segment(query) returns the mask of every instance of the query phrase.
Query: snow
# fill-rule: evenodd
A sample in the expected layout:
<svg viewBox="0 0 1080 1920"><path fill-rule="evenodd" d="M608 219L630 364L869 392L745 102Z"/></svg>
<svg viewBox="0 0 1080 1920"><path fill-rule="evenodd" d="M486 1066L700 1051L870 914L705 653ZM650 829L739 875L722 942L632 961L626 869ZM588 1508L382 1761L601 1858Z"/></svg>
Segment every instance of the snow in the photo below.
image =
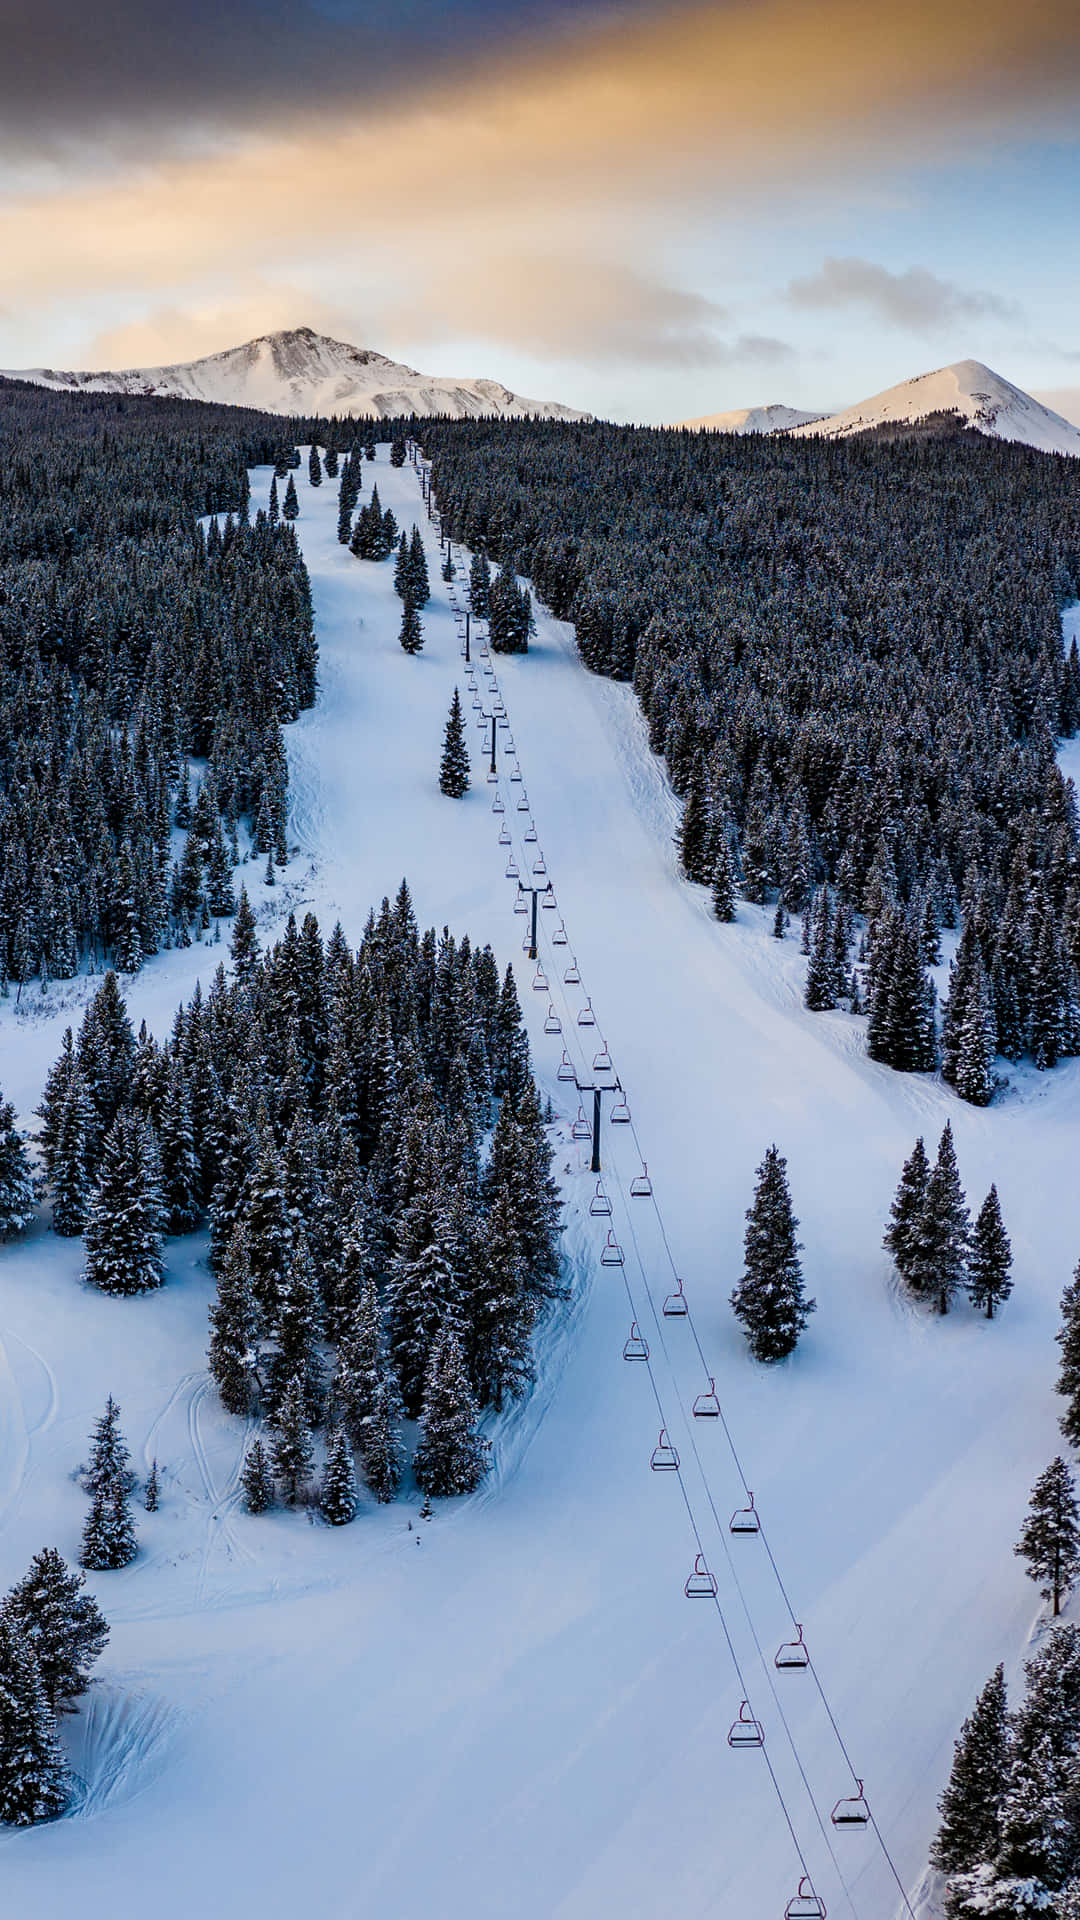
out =
<svg viewBox="0 0 1080 1920"><path fill-rule="evenodd" d="M798 438L810 434L839 439L883 423L917 421L932 413L953 412L985 435L1026 444L1044 452L1080 455L1080 429L978 361L968 359L913 378L831 416L794 428Z"/></svg>
<svg viewBox="0 0 1080 1920"><path fill-rule="evenodd" d="M189 363L125 371L67 372L38 368L0 374L0 378L18 379L53 389L168 396L262 409L274 413L388 417L445 415L460 418L494 414L510 417L533 415L574 420L592 418L556 402L528 400L490 379L463 379L426 375L382 355L303 328L274 333Z"/></svg>
<svg viewBox="0 0 1080 1920"><path fill-rule="evenodd" d="M209 1280L203 1235L170 1243L167 1287L140 1300L101 1299L78 1284L81 1249L38 1230L0 1254L0 1585L9 1585L46 1542L74 1560L86 1502L71 1476L110 1390L140 1473L159 1460L161 1510L139 1518L142 1554L129 1570L91 1577L114 1631L87 1704L66 1730L80 1789L71 1818L0 1839L8 1911L101 1920L153 1907L157 1920L373 1914L400 1920L664 1920L678 1914L774 1920L800 1871L761 1756L726 1745L742 1694L714 1608L682 1597L697 1547L679 1491L688 1497L766 1747L829 1914L891 1920L900 1900L873 1834L832 1833L827 1811L851 1782L811 1678L775 1672L771 1655L793 1630L760 1540L731 1538L726 1520L746 1496L721 1429L686 1412L713 1373L743 1468L848 1749L907 1887L917 1888L958 1725L998 1659L1017 1672L1039 1604L1011 1550L1033 1481L1059 1447L1055 1398L1057 1300L1080 1251L1080 1064L1016 1074L1000 1104L975 1111L930 1078L898 1075L865 1060L861 1022L803 1011L797 941L773 942L769 916L742 905L734 928L712 922L705 893L680 880L672 840L677 812L629 689L582 673L569 629L541 614L530 655L494 664L559 910L539 916L550 994L531 993L473 711L465 702L475 786L463 803L443 799L435 781L449 696L467 682L431 532L424 653L402 654L390 566L355 561L336 541L336 487L309 488L305 461L296 476L321 645L321 699L289 732L296 858L273 893L246 870L267 932L291 904L359 938L368 907L408 874L420 922L469 932L516 962L537 1070L556 1107L573 1301L543 1327L536 1394L491 1425L496 1467L480 1493L419 1522L416 1495L334 1530L297 1514L245 1515L237 1491L248 1425L223 1413L204 1371ZM1016 1258L1014 1296L993 1325L960 1308L942 1323L899 1297L879 1240L900 1167L919 1130L932 1150L948 1116L971 1203L996 1179ZM756 1166L772 1139L786 1155L816 1313L793 1361L770 1371L751 1364L728 1308ZM608 1222L589 1219L588 1147L568 1138L577 1099L554 1076L564 1043L585 1077L603 1038L627 1091L634 1127L603 1127L604 1172L626 1268L599 1267ZM0 1014L4 1088L27 1120L61 1035L94 983L78 982ZM164 1035L175 1003L224 951L197 947L157 959L129 984L129 1008ZM380 449L379 494L406 527L423 516L414 474L390 469ZM657 1310L672 1281L665 1232L703 1343ZM620 1357L632 1317L652 1345L655 1380ZM680 1476L647 1469L662 1419L683 1457ZM501 782L521 871L530 855L516 783ZM645 1155L658 1204L626 1196ZM825 1829L822 1837L784 1731L784 1714ZM549 999L563 1017L563 1036L543 1035ZM575 1025L587 993L599 1027ZM584 986L561 982L572 951ZM549 944L564 918L570 947Z"/></svg>
<svg viewBox="0 0 1080 1920"><path fill-rule="evenodd" d="M688 430L701 430L738 434L773 433L809 423L820 418L820 414L799 410L780 403L772 403L722 412L680 421L677 425Z"/></svg>

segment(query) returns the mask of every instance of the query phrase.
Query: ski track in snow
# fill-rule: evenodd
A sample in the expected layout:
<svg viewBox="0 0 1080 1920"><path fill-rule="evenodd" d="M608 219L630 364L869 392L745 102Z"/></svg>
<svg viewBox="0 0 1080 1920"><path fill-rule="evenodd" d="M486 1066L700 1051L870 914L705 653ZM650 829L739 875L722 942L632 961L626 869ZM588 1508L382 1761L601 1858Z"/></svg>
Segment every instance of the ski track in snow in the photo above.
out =
<svg viewBox="0 0 1080 1920"><path fill-rule="evenodd" d="M688 1413L706 1381L689 1327L660 1311L678 1269L745 1473L828 1695L921 1920L941 1893L924 1859L958 1724L998 1658L1015 1671L1029 1647L1036 1604L1010 1549L1033 1477L1058 1446L1052 1389L1057 1299L1080 1246L1080 1067L1019 1072L989 1112L964 1108L934 1079L896 1075L865 1060L863 1022L804 1013L797 940L772 941L767 917L741 903L737 926L717 928L705 892L681 881L673 840L679 812L630 689L583 673L569 629L542 612L529 658L477 662L477 687L502 695L524 780L498 782L506 812L495 816L451 604L412 470L391 471L383 453L375 470L384 505L423 527L433 587L420 657L401 655L390 567L357 562L336 543L336 488L296 475L321 648L319 704L288 730L294 858L273 890L245 868L263 939L308 907L358 941L368 909L408 874L420 922L468 933L514 961L538 1079L552 1101L570 1297L537 1330L535 1391L489 1424L494 1466L481 1490L419 1526L409 1494L339 1530L282 1511L258 1520L240 1512L240 1472L253 1425L225 1416L207 1382L205 1236L170 1243L168 1287L144 1301L105 1301L78 1283L79 1249L36 1230L0 1264L0 1582L8 1584L47 1539L74 1560L86 1502L72 1474L109 1390L143 1473L158 1458L162 1509L138 1517L139 1560L91 1583L114 1626L101 1677L65 1730L78 1783L73 1819L3 1840L12 1911L107 1920L153 1896L160 1920L314 1911L398 1920L572 1920L779 1917L799 1872L760 1754L731 1754L725 1737L741 1693L715 1612L682 1599L695 1548L672 1476L647 1470L661 1417L670 1429L743 1681L829 1913L892 1920L899 1898L871 1836L832 1833L827 1810L851 1786L813 1683L775 1672L771 1653L793 1627L760 1542L731 1538L726 1521L746 1493L721 1431ZM949 1116L971 1202L997 1178L1016 1256L1016 1293L993 1328L961 1309L943 1324L913 1308L891 1277L879 1238L901 1162L919 1130L932 1142ZM771 1137L787 1152L816 1314L793 1362L769 1372L750 1365L727 1309L755 1167ZM7 1085L25 1116L93 980L1 1015ZM590 1217L589 1144L570 1137L579 1095L555 1074L564 1047L584 1081L605 1041L630 1102L632 1125L602 1133L611 1220ZM131 1014L166 1034L176 1002L225 955L198 948L162 956L128 985ZM545 990L533 992L505 855L525 873L542 847L558 908L538 915ZM434 775L453 684L463 690L475 785L463 804L442 799ZM650 1343L659 1403L620 1351L633 1317ZM609 1225L625 1253L621 1270L598 1263ZM645 1155L656 1201L628 1197ZM562 978L573 953L583 985Z"/></svg>

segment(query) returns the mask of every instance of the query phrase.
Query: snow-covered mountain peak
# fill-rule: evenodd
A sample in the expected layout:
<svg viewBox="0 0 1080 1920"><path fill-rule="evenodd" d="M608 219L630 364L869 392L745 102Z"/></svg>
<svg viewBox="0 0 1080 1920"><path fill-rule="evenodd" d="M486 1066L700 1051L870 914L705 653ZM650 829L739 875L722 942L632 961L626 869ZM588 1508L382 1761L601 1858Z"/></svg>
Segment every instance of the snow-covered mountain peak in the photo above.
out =
<svg viewBox="0 0 1080 1920"><path fill-rule="evenodd" d="M495 380L426 375L373 350L356 347L305 327L276 331L190 362L149 368L90 372L35 368L6 375L57 390L112 392L191 399L250 407L285 414L330 414L384 418L405 414L474 417L496 414L513 417L529 415L576 420L592 418L557 402L525 399Z"/></svg>
<svg viewBox="0 0 1080 1920"><path fill-rule="evenodd" d="M677 425L688 430L701 430L742 435L758 433L767 434L786 430L818 420L821 415L790 407L781 403L769 403L761 405L721 412L679 421Z"/></svg>
<svg viewBox="0 0 1080 1920"><path fill-rule="evenodd" d="M831 438L847 437L880 425L914 423L933 414L952 414L987 436L1026 444L1042 451L1080 455L1080 430L978 360L966 359L915 377L837 413L790 429L800 437L810 434Z"/></svg>

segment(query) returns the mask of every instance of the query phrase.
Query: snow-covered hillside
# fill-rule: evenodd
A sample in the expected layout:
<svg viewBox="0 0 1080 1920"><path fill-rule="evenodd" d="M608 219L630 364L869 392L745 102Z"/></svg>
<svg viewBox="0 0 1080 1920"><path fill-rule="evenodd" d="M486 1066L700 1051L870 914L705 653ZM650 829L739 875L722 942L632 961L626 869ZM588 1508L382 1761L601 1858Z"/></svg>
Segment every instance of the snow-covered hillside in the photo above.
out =
<svg viewBox="0 0 1080 1920"><path fill-rule="evenodd" d="M256 408L278 413L389 417L404 415L470 417L486 415L525 416L579 420L592 417L553 401L536 401L517 395L496 381L426 375L381 355L302 328L273 333L192 362L163 367L101 372L62 372L40 368L10 372L4 375L54 389L168 396Z"/></svg>
<svg viewBox="0 0 1080 1920"><path fill-rule="evenodd" d="M918 1886L958 1724L999 1658L1015 1673L1039 1605L1012 1548L1031 1483L1060 1445L1055 1398L1057 1300L1080 1251L1080 1062L1015 1073L1013 1090L987 1111L961 1104L942 1084L868 1063L861 1022L803 1011L798 939L772 940L769 916L742 904L736 927L719 926L676 869L674 803L629 687L583 673L568 628L542 615L529 656L476 664L481 716L503 697L498 815L468 697L474 788L462 803L439 795L437 765L452 688L469 689L433 535L425 531L434 594L418 659L401 653L390 566L356 561L336 540L336 489L310 489L305 461L295 475L321 645L321 699L288 733L297 858L272 892L247 871L268 934L291 904L359 938L369 905L408 874L420 922L467 932L516 964L538 1075L555 1104L574 1301L546 1327L535 1396L494 1423L496 1470L482 1492L418 1525L415 1497L335 1531L282 1511L256 1520L237 1509L246 1422L223 1415L204 1370L210 1283L201 1236L173 1243L162 1293L117 1301L79 1286L80 1247L40 1231L0 1252L0 1589L49 1541L74 1559L86 1501L69 1476L111 1390L140 1471L157 1457L164 1494L133 1567L91 1581L115 1629L88 1702L66 1733L82 1786L72 1818L0 1837L4 1911L45 1920L112 1920L152 1908L156 1920L294 1920L298 1912L386 1920L780 1920L801 1868L766 1763L833 1920L892 1920L905 1910L875 1834L834 1831L828 1811L853 1780L811 1675L776 1671L773 1653L801 1621L836 1722L921 1920ZM951 1118L963 1181L976 1205L995 1179L1016 1255L1014 1295L992 1325L962 1307L940 1322L900 1298L879 1240L901 1165L919 1131L931 1145ZM772 1139L786 1152L816 1313L794 1359L771 1371L752 1364L728 1308L756 1166ZM94 984L81 981L0 1005L4 1088L27 1121L63 1032ZM611 1220L591 1218L587 1145L570 1138L578 1097L556 1074L564 1047L585 1080L604 1041L628 1094L632 1126L603 1125ZM129 985L130 1012L162 1034L198 972L206 983L223 949L198 946L157 958ZM526 873L542 848L559 906L540 915L545 991L531 991L506 854ZM414 473L391 469L380 448L379 495L406 527L424 517ZM745 1694L766 1727L767 1750L733 1751L726 1736ZM762 1541L727 1531L750 1485L785 1585L779 1588ZM718 1606L691 1604L682 1588L700 1549L719 1580ZM712 1373L739 1456L718 1423L689 1415ZM621 1358L632 1317L651 1343L655 1377ZM682 1454L681 1474L648 1470L661 1421ZM660 1308L679 1273L698 1333ZM626 1255L622 1269L599 1264L609 1225ZM644 1154L656 1197L629 1197ZM578 1024L588 995L598 1026Z"/></svg>
<svg viewBox="0 0 1080 1920"><path fill-rule="evenodd" d="M713 414L680 421L677 425L688 430L702 430L723 433L746 434L779 432L811 422L821 416L778 403L762 405Z"/></svg>
<svg viewBox="0 0 1080 1920"><path fill-rule="evenodd" d="M978 361L963 360L947 367L918 376L839 412L792 429L799 436L846 437L879 425L917 421L937 412L954 414L987 436L1024 443L1044 452L1080 455L1080 429Z"/></svg>

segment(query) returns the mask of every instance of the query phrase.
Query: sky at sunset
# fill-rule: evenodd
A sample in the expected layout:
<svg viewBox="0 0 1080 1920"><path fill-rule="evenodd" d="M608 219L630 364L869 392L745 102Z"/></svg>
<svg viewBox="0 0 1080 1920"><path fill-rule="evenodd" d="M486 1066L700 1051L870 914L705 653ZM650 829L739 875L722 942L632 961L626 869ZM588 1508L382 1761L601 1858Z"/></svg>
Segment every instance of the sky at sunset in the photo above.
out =
<svg viewBox="0 0 1080 1920"><path fill-rule="evenodd" d="M307 324L438 373L495 376L516 389L624 419L665 420L769 400L829 409L953 358L978 357L1080 422L1080 4L1071 0L734 0L688 5L642 0L393 0L232 0L105 0L96 11L72 0L0 1L0 366L121 367L192 358L278 327Z"/></svg>

